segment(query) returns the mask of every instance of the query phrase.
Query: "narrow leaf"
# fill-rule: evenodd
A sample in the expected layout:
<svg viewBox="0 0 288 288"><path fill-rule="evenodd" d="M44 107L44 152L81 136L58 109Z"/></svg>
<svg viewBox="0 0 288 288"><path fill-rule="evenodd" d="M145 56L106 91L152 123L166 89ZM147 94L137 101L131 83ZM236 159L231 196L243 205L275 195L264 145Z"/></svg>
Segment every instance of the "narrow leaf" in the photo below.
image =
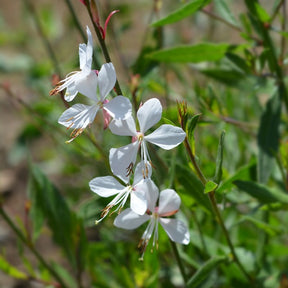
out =
<svg viewBox="0 0 288 288"><path fill-rule="evenodd" d="M194 13L202 8L211 2L211 0L193 0L188 3L165 17L153 23L152 26L156 27L161 26L168 24L174 23L194 14Z"/></svg>
<svg viewBox="0 0 288 288"><path fill-rule="evenodd" d="M234 16L230 9L229 8L227 4L224 0L218 0L214 2L215 8L216 6L217 11L220 15L223 18L230 23L236 26L238 25L237 21Z"/></svg>
<svg viewBox="0 0 288 288"><path fill-rule="evenodd" d="M161 50L149 54L146 56L157 61L166 62L192 63L198 63L206 61L217 61L224 57L225 54L230 47L230 45L226 43L217 44L211 43L201 43L191 46L181 46L169 48Z"/></svg>
<svg viewBox="0 0 288 288"><path fill-rule="evenodd" d="M224 256L217 256L210 259L206 262L203 265L188 281L187 283L187 287L193 288L194 287L198 287L198 285L202 283L210 274L219 264L225 261L226 261L227 258Z"/></svg>
<svg viewBox="0 0 288 288"><path fill-rule="evenodd" d="M222 169L223 159L224 145L225 131L222 131L219 141L217 154L216 163L216 169L213 181L218 184L220 183L222 176Z"/></svg>
<svg viewBox="0 0 288 288"><path fill-rule="evenodd" d="M28 280L28 276L24 273L19 270L8 263L5 258L1 255L0 256L0 270L1 270L8 275L16 279L27 280Z"/></svg>
<svg viewBox="0 0 288 288"><path fill-rule="evenodd" d="M274 156L277 152L279 148L279 141L280 137L279 132L279 128L281 117L281 100L278 93L275 93L271 99L267 102L265 110L261 117L260 125L258 133L258 144L259 148L258 167L258 178L259 182L263 183L267 182L271 174L273 168L274 160Z"/></svg>
<svg viewBox="0 0 288 288"><path fill-rule="evenodd" d="M218 184L212 181L208 181L205 185L204 193L206 194L216 190L218 185Z"/></svg>
<svg viewBox="0 0 288 288"><path fill-rule="evenodd" d="M231 190L233 186L233 182L237 180L256 180L256 160L254 159L247 165L243 166L230 177L221 183L221 184L217 189L217 193L223 193L227 191L231 191Z"/></svg>
<svg viewBox="0 0 288 288"><path fill-rule="evenodd" d="M287 195L280 191L275 189L271 189L264 185L256 183L257 182L245 181L237 180L233 182L240 190L242 190L247 193L251 196L257 199L260 203L264 204L268 204L278 202L288 204L288 195Z"/></svg>
<svg viewBox="0 0 288 288"><path fill-rule="evenodd" d="M204 194L204 187L200 180L198 179L192 171L182 166L178 165L176 167L177 174L176 172L176 179L179 183L178 185L183 187L183 193L188 196L194 199L197 204L203 207L206 212L210 212L211 210L211 205L207 195Z"/></svg>

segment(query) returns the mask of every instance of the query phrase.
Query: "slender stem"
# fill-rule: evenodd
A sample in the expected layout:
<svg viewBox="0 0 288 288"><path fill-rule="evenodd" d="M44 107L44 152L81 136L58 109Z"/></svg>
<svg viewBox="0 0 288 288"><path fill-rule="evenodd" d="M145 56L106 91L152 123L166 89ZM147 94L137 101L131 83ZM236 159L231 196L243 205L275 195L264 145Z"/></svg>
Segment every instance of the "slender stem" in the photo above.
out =
<svg viewBox="0 0 288 288"><path fill-rule="evenodd" d="M187 276L185 272L184 266L180 257L177 246L176 245L174 241L170 240L171 246L175 257L181 274L186 288L186 284L188 280Z"/></svg>
<svg viewBox="0 0 288 288"><path fill-rule="evenodd" d="M5 221L10 227L21 241L26 245L35 256L38 260L51 274L58 281L62 288L68 288L62 279L54 269L49 265L35 248L32 244L32 243L28 241L21 231L19 230L11 219L6 213L2 207L1 202L0 204L0 214L3 218Z"/></svg>
<svg viewBox="0 0 288 288"><path fill-rule="evenodd" d="M278 4L274 11L274 12L270 19L270 23L272 23L276 17L283 3L284 1L285 3L285 0L281 0Z"/></svg>
<svg viewBox="0 0 288 288"><path fill-rule="evenodd" d="M41 38L49 56L53 62L56 73L61 77L61 71L59 63L53 49L44 32L42 28L41 23L37 15L34 7L30 1L31 0L24 0L24 2L30 13L34 21L38 32Z"/></svg>
<svg viewBox="0 0 288 288"><path fill-rule="evenodd" d="M111 62L111 60L106 44L102 34L99 28L99 26L93 19L91 8L87 0L86 1L86 5L88 13L93 25L95 31L99 42L102 50L102 52L107 63ZM116 80L115 87L115 88L117 95L123 95L122 91L119 84L118 80Z"/></svg>
<svg viewBox="0 0 288 288"><path fill-rule="evenodd" d="M196 173L201 181L203 185L205 185L207 181L207 180L199 167L194 155L192 151L191 147L187 138L187 136L184 141L184 145L188 154L189 157L196 171Z"/></svg>
<svg viewBox="0 0 288 288"><path fill-rule="evenodd" d="M240 261L236 253L232 242L230 238L229 234L221 216L220 212L218 208L215 196L215 191L211 191L213 192L208 193L209 198L213 208L217 220L221 227L232 255L233 256L233 260L235 261L239 268L245 276L249 281L251 283L252 287L254 286L254 282L250 275L249 275Z"/></svg>
<svg viewBox="0 0 288 288"><path fill-rule="evenodd" d="M280 61L283 62L285 56L286 44L286 37L283 35L282 34L281 41L280 48L281 46L280 55ZM286 1L284 0L282 4L282 12L283 16L281 28L282 31L286 31Z"/></svg>
<svg viewBox="0 0 288 288"><path fill-rule="evenodd" d="M87 42L87 38L78 19L77 14L76 14L72 4L70 0L65 0L66 3L72 16L74 22L84 42ZM92 56L94 62L97 67L100 67L100 63L99 62L95 56L94 52Z"/></svg>
<svg viewBox="0 0 288 288"><path fill-rule="evenodd" d="M250 275L248 274L243 266L240 261L236 253L228 232L226 227L223 221L222 217L218 208L215 196L215 191L211 191L213 192L208 193L208 196L212 206L215 215L217 220L218 221L223 232L231 253L233 257L233 259L245 276L249 281L251 283L252 287L254 286L254 282ZM204 186L207 182L207 180L201 170L197 163L189 143L187 138L185 138L184 143L186 150L199 178Z"/></svg>
<svg viewBox="0 0 288 288"><path fill-rule="evenodd" d="M206 252L207 253L208 249L207 251L207 246L202 232L200 224L198 220L194 211L192 209L191 213L193 220L193 221L196 225L200 239L201 244L202 246L202 250Z"/></svg>
<svg viewBox="0 0 288 288"><path fill-rule="evenodd" d="M227 21L223 18L217 15L212 12L205 10L207 9L205 9L200 10L200 11L213 19L223 23L231 28L236 31L240 33L244 33L241 28ZM257 43L261 43L260 39L257 38L257 37L250 35L249 35L251 39L255 40Z"/></svg>

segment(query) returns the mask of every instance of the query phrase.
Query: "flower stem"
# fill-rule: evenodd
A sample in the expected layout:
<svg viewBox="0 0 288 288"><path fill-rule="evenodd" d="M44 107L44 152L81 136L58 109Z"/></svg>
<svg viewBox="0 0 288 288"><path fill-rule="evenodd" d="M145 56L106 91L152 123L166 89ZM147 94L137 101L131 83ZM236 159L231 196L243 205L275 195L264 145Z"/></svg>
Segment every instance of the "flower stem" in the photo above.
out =
<svg viewBox="0 0 288 288"><path fill-rule="evenodd" d="M30 250L38 260L53 276L58 282L61 286L61 288L68 288L62 279L54 269L49 265L35 248L31 242L27 240L23 233L19 230L11 219L6 213L3 208L1 202L0 205L0 214L3 218L5 221L14 232L17 236Z"/></svg>
<svg viewBox="0 0 288 288"><path fill-rule="evenodd" d="M214 214L223 232L233 258L233 259L247 279L251 283L251 287L255 286L254 285L254 282L250 275L247 272L240 261L235 251L235 249L231 240L227 229L225 225L220 212L218 208L215 196L215 191L213 191L207 194L211 203ZM207 180L199 167L187 138L187 136L184 141L184 144L187 152L195 170L197 175L204 186L207 182Z"/></svg>
<svg viewBox="0 0 288 288"><path fill-rule="evenodd" d="M112 62L110 57L104 38L103 40L103 36L99 28L99 24L95 23L91 9L90 4L87 2L90 2L86 0L86 6L88 13L93 25L95 31L99 42L105 59L107 63ZM118 80L116 80L115 87L115 88L117 95L123 95Z"/></svg>
<svg viewBox="0 0 288 288"><path fill-rule="evenodd" d="M180 257L177 246L176 245L174 241L170 240L171 246L175 257L181 274L186 288L186 284L188 280L187 276L185 272L184 266Z"/></svg>

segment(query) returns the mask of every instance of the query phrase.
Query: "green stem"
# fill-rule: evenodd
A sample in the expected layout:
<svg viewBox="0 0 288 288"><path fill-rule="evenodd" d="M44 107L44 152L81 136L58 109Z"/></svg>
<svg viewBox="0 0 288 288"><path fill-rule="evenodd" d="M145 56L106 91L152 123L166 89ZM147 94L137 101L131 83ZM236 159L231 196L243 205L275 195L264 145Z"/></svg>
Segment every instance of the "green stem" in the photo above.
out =
<svg viewBox="0 0 288 288"><path fill-rule="evenodd" d="M99 42L102 50L102 52L107 63L112 62L106 45L105 41L102 36L103 36L99 28L99 26L93 19L93 17L90 5L88 2L90 1L86 1L86 5L88 13L93 25L95 31ZM116 80L115 87L115 88L117 95L123 95L118 80Z"/></svg>
<svg viewBox="0 0 288 288"><path fill-rule="evenodd" d="M188 280L187 276L185 272L184 266L180 257L177 246L176 245L174 241L170 240L171 246L175 257L181 274L186 288L186 284Z"/></svg>
<svg viewBox="0 0 288 288"><path fill-rule="evenodd" d="M30 1L31 0L25 0L24 2L32 17L34 21L38 32L41 38L49 56L53 62L56 73L61 77L61 70L57 59L53 49L44 32L42 28L41 23L38 17L34 8L34 7Z"/></svg>
<svg viewBox="0 0 288 288"><path fill-rule="evenodd" d="M78 19L77 14L76 14L74 9L72 5L70 0L65 0L66 3L68 7L74 22L78 30L82 37L84 42L87 42L87 38ZM93 60L96 66L99 67L100 67L100 63L99 62L95 56L94 52L93 55Z"/></svg>
<svg viewBox="0 0 288 288"><path fill-rule="evenodd" d="M31 242L27 241L26 237L23 234L16 226L9 216L6 213L2 207L1 202L0 205L0 214L6 222L18 237L30 250L35 256L38 260L51 274L58 281L61 286L61 288L68 288L64 282L58 274L44 259L34 247Z"/></svg>
<svg viewBox="0 0 288 288"><path fill-rule="evenodd" d="M213 192L208 193L208 196L212 206L214 214L224 234L224 236L229 247L234 260L237 265L242 272L249 281L250 282L252 287L254 286L254 282L250 275L247 273L244 267L240 261L235 251L233 244L231 240L227 229L225 225L220 212L218 208L215 196L215 191L211 191ZM199 167L191 148L187 138L185 138L184 143L187 152L191 161L196 172L196 173L204 186L207 182L207 180Z"/></svg>

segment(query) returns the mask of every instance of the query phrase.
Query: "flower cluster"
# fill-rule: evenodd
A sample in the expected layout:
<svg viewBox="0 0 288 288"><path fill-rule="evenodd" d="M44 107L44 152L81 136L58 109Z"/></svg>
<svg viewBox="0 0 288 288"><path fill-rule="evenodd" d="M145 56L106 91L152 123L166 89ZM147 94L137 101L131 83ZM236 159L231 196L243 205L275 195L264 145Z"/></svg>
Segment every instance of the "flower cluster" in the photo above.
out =
<svg viewBox="0 0 288 288"><path fill-rule="evenodd" d="M64 99L71 102L79 92L90 100L93 105L75 104L62 113L58 122L68 128L73 128L69 143L82 133L87 126L91 125L99 110L103 109L104 121L112 133L121 136L131 136L131 143L123 147L110 149L109 158L110 165L113 176L97 177L89 182L90 190L102 197L114 197L102 212L101 217L97 222L101 221L111 212L118 212L113 225L125 229L134 229L148 221L150 221L139 243L143 256L149 240L153 236L153 246L157 246L159 222L173 242L188 244L190 239L188 229L182 221L170 217L178 212L181 201L179 196L173 189L166 189L159 193L159 190L152 179L152 163L148 150L148 142L166 150L170 150L182 143L186 136L185 132L179 127L166 124L162 125L150 134L146 132L161 120L162 114L162 107L160 101L155 98L150 99L140 106L137 112L138 127L132 113L132 106L128 98L119 95L108 101L107 97L116 84L116 73L112 63L103 64L100 71L92 70L93 39L90 31L87 26L88 44L79 44L80 71L72 72L53 89L50 94L52 95L66 89ZM130 208L122 210L130 196ZM138 154L141 156L138 163Z"/></svg>

